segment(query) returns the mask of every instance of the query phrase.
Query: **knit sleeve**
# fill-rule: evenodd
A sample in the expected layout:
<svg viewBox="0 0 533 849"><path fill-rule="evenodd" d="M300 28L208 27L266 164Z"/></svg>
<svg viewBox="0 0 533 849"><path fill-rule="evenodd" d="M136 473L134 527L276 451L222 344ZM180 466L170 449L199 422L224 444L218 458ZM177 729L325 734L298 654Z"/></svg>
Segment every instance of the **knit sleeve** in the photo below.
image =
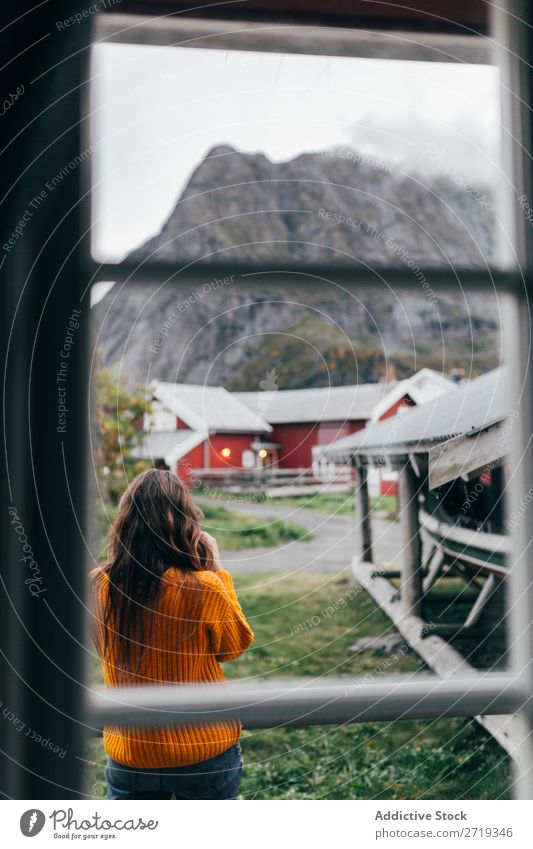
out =
<svg viewBox="0 0 533 849"><path fill-rule="evenodd" d="M224 570L219 570L215 573L210 573L209 586L205 597L204 615L208 628L211 648L217 659L222 662L232 660L243 654L253 641L254 635L245 618L236 593L231 575Z"/></svg>

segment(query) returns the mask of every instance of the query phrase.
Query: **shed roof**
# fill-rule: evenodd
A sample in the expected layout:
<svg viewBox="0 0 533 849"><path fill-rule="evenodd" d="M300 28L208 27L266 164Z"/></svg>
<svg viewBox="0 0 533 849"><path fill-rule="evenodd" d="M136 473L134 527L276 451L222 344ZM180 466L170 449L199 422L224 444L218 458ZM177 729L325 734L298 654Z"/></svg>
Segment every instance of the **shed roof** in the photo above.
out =
<svg viewBox="0 0 533 849"><path fill-rule="evenodd" d="M348 459L355 454L386 455L402 454L407 451L423 451L430 444L446 440L461 434L474 433L506 418L510 410L510 404L506 369L502 367L460 385L452 395L447 394L391 418L371 424L359 432L332 443L325 452L328 457L339 459Z"/></svg>

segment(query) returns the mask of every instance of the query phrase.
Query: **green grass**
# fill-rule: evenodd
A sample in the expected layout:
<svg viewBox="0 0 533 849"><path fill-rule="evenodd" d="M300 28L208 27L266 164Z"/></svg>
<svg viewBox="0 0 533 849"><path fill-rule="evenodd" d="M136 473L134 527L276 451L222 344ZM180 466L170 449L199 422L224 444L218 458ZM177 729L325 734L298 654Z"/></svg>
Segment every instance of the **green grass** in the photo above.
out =
<svg viewBox="0 0 533 849"><path fill-rule="evenodd" d="M354 492L328 492L311 495L305 494L283 498L272 499L272 503L298 508L313 509L327 514L348 515L353 515L355 511L355 501ZM395 496L383 496L371 499L372 511L384 511L391 515L396 515L397 507L397 500Z"/></svg>
<svg viewBox="0 0 533 849"><path fill-rule="evenodd" d="M479 591L458 578L447 578L438 582L423 605L423 617L426 622L435 624L437 634L440 623L457 625L457 633L446 634L446 639L459 651L472 666L481 669L505 669L507 665L507 643L506 636L504 587L490 598L476 626L471 630L460 630L460 626L464 621L478 595Z"/></svg>
<svg viewBox="0 0 533 849"><path fill-rule="evenodd" d="M285 505L296 509L300 508L316 510L320 512L328 514L347 515L353 515L355 510L354 492L326 492L317 494L305 494L294 496L272 499L272 503L281 505Z"/></svg>
<svg viewBox="0 0 533 849"><path fill-rule="evenodd" d="M386 512L389 517L396 517L398 509L398 501L396 496L385 495L370 499L371 507L374 512Z"/></svg>
<svg viewBox="0 0 533 849"><path fill-rule="evenodd" d="M202 525L205 530L216 538L220 549L229 550L239 550L260 547L274 547L290 541L311 539L312 535L298 524L274 518L253 517L244 513L230 511L219 504L211 503L207 500L201 502L201 508L204 512L205 518Z"/></svg>
<svg viewBox="0 0 533 849"><path fill-rule="evenodd" d="M269 503L275 506L279 505L297 508L312 509L326 514L353 515L355 511L355 499L353 491L335 492L326 492L315 494L304 494L295 496L276 498L269 498L259 491L251 493L241 492L227 492L220 490L212 493L213 499L220 503L227 499L228 501L242 499L243 510L246 510L246 500L253 498L252 504L264 505ZM396 516L397 510L397 500L395 496L382 496L370 499L372 511L383 511L392 516ZM209 501L209 497L203 496L201 502L202 509Z"/></svg>
<svg viewBox="0 0 533 849"><path fill-rule="evenodd" d="M241 793L243 799L412 799L509 798L510 760L492 738L471 719L444 719L436 721L402 721L292 729L244 730L242 740L245 764ZM391 624L365 591L355 589L346 578L307 574L295 576L272 574L236 576L236 582L243 607L256 635L255 643L241 659L225 665L226 676L231 679L306 676L335 676L362 675L374 679L385 674L429 674L416 654L390 656L380 651L368 651L355 655L348 648L360 636L381 635L391 631ZM95 762L90 775L91 792L100 799L106 794L103 776L104 755L100 741L93 741L90 756Z"/></svg>
<svg viewBox="0 0 533 849"><path fill-rule="evenodd" d="M313 537L306 529L295 523L273 518L256 518L245 513L235 513L216 503L203 499L200 505L205 517L202 526L207 532L216 537L220 548L226 550L240 550L258 547L274 547L290 541L299 540L309 540ZM99 562L105 557L107 531L116 514L116 507L99 501L97 507L97 528L98 538L95 548L97 553L96 558Z"/></svg>

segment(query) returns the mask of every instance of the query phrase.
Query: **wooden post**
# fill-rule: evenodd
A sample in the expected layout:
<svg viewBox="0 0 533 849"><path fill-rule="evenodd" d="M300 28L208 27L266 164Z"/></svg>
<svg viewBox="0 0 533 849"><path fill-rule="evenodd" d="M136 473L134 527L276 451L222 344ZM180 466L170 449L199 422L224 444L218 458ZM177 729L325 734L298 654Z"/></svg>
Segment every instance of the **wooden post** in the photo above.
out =
<svg viewBox="0 0 533 849"><path fill-rule="evenodd" d="M358 529L358 551L359 559L365 562L373 562L369 493L368 495L367 466L364 458L357 458L356 464L357 472L357 477L355 495L355 511L356 525Z"/></svg>
<svg viewBox="0 0 533 849"><path fill-rule="evenodd" d="M418 486L418 479L407 457L399 472L398 489L403 548L402 553L401 598L404 614L421 616L422 585L422 550L419 521Z"/></svg>

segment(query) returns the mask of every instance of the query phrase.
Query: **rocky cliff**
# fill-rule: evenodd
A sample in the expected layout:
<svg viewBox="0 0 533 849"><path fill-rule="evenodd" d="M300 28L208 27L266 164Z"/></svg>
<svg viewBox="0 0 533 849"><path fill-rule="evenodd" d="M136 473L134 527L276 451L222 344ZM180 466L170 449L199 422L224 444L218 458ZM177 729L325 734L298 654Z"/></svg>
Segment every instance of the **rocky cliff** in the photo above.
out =
<svg viewBox="0 0 533 849"><path fill-rule="evenodd" d="M427 185L415 177L396 173L384 163L375 164L346 149L302 155L289 162L274 164L261 154L244 154L227 147L216 147L197 167L159 234L131 253L129 258L141 265L145 259L185 262L200 260L227 263L227 279L209 277L195 290L179 293L169 284L159 287L113 288L92 312L105 363L120 362L123 371L135 380L164 379L255 389L267 370L276 369L281 388L377 380L389 361L394 361L401 376L424 365L445 369L461 365L479 372L497 363L499 326L496 302L486 295L432 294L430 275L426 280L418 266L481 267L492 261L494 222L484 190L467 192L441 175ZM357 298L326 283L311 290L290 278L282 290L256 280L244 288L232 274L232 263L252 259L264 263L349 263L369 268L369 288ZM389 265L411 270L414 291L396 296L373 273Z"/></svg>

